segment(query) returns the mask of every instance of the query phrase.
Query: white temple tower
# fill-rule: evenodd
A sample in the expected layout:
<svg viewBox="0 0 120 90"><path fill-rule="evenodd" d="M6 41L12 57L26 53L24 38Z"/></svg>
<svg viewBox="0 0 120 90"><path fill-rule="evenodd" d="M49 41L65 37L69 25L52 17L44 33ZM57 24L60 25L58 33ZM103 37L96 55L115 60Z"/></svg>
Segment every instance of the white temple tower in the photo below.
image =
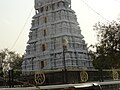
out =
<svg viewBox="0 0 120 90"><path fill-rule="evenodd" d="M48 70L63 69L65 64L67 69L72 68L83 68L83 67L87 68L91 68L93 67L92 62L89 58L88 55L87 45L83 39L84 38L82 34L81 35L81 30L77 21L77 18L74 11L71 8L71 0L35 0L35 7L36 13L33 17L32 24L29 34L29 39L27 43L26 52L22 66L22 70L24 71L35 70ZM68 43L64 53L63 52L63 42L65 41L64 39L65 37ZM64 57L65 55L65 59Z"/></svg>

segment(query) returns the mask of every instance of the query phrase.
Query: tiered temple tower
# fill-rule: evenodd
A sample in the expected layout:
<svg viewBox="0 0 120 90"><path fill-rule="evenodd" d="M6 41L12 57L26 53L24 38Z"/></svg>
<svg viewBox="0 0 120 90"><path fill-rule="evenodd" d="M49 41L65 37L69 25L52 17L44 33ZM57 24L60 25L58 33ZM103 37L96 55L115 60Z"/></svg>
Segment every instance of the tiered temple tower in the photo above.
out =
<svg viewBox="0 0 120 90"><path fill-rule="evenodd" d="M32 27L30 29L29 35L29 39L27 43L26 52L22 66L22 70L24 71L37 70L53 70L67 68L67 69L78 68L84 68L82 67L88 68L92 68L92 61L89 59L88 54L87 46L84 40L82 39L84 38L82 34L81 35L81 30L77 21L77 18L74 11L71 8L71 0L35 0L35 7L36 13L33 17L32 23Z"/></svg>

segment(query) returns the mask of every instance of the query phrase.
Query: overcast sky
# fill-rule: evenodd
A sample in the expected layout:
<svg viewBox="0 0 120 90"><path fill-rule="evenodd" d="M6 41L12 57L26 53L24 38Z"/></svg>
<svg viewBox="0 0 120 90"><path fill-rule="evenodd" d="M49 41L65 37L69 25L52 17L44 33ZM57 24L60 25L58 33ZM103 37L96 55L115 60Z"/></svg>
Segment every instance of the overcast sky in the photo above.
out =
<svg viewBox="0 0 120 90"><path fill-rule="evenodd" d="M31 21L32 17L34 14L34 0L0 0L0 50L6 48L8 48L12 50L22 54L25 52L26 44L27 43L29 30L31 26ZM84 4L82 0L72 0L72 8L76 13L82 32L82 35L86 38L84 38L86 42L88 45L97 43L96 42L96 35L94 31L93 30L93 25L99 21L104 22L108 22L105 20L113 21L111 20L116 20L120 15L120 0L84 0L85 3ZM20 33L20 37L18 39L18 37ZM32 12L32 13L29 12L33 11ZM16 43L14 42L17 41ZM28 18L28 20L26 19ZM26 21L27 20L27 23Z"/></svg>

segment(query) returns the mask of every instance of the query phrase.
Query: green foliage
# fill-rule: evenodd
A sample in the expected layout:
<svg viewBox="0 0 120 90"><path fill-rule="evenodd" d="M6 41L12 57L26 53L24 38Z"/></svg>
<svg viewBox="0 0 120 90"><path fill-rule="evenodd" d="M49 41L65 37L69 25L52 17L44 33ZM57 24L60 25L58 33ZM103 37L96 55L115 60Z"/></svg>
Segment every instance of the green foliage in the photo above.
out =
<svg viewBox="0 0 120 90"><path fill-rule="evenodd" d="M21 70L21 66L23 61L23 56L22 56L19 54L13 51L11 51L7 49L4 49L0 51L0 55L2 62L1 60L2 63L11 62L12 59L12 68L16 70L17 69ZM5 60L6 56L7 57L8 57L6 62Z"/></svg>
<svg viewBox="0 0 120 90"><path fill-rule="evenodd" d="M97 31L98 43L96 46L96 52L94 53L94 57L93 64L95 67L96 68L100 68L98 69L102 68L106 69L111 68L120 68L120 23L113 21L113 22L106 24L102 24L100 23L96 24L94 30Z"/></svg>

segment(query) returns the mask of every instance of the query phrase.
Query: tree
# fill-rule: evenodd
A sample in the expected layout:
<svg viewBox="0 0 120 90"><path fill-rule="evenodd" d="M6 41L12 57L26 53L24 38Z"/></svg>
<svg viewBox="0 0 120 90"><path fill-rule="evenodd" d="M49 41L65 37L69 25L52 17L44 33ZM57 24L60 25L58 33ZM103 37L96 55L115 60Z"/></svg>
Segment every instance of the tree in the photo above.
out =
<svg viewBox="0 0 120 90"><path fill-rule="evenodd" d="M96 46L95 45L96 49L96 52L94 52L94 57L93 64L95 67L96 68L120 68L120 23L118 22L113 21L113 22L106 24L101 23L103 24L100 23L100 22L96 24L94 30L97 31L98 42Z"/></svg>
<svg viewBox="0 0 120 90"><path fill-rule="evenodd" d="M2 62L2 66L7 65L9 63L11 63L13 69L20 69L21 71L22 60L23 62L23 56L22 56L19 54L13 51L11 51L7 49L4 49L0 51L0 56L2 61L0 62ZM2 69L2 68L1 67L1 69Z"/></svg>

